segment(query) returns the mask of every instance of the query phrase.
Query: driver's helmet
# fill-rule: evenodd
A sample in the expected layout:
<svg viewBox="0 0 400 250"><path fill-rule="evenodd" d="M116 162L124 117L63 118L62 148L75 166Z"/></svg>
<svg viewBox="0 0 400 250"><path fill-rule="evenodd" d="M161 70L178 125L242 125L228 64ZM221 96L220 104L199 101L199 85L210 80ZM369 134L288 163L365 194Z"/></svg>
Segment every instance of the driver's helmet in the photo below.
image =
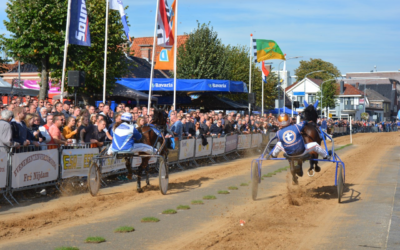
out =
<svg viewBox="0 0 400 250"><path fill-rule="evenodd" d="M278 117L278 121L280 126L283 127L289 126L290 124L290 119L288 115L286 114L280 114Z"/></svg>
<svg viewBox="0 0 400 250"><path fill-rule="evenodd" d="M121 115L121 120L123 121L132 122L132 114L128 112L126 112Z"/></svg>

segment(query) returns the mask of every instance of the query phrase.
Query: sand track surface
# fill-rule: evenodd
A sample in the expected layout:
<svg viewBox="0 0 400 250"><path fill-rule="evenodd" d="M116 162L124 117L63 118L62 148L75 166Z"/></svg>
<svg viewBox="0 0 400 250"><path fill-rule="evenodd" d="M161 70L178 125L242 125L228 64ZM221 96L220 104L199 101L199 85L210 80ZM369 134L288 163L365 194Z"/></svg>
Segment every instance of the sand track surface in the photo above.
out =
<svg viewBox="0 0 400 250"><path fill-rule="evenodd" d="M328 216L334 213L340 213L340 206L337 202L336 189L334 185L334 164L327 164L322 165L322 171L316 174L314 178L304 177L299 179L300 186L293 186L289 178L268 194L259 194L260 199L254 202L250 200L238 208L232 208L226 216L199 225L199 229L176 237L172 242L163 242L161 246L155 242L154 248L171 249L275 249L308 249L306 242L319 235L319 230L330 225L324 225ZM136 183L125 184L115 187L102 189L97 197L91 197L88 193L63 197L46 202L22 207L10 208L0 213L0 241L7 242L16 242L45 234L51 231L95 221L103 221L112 216L122 214L138 205L160 199L168 199L168 195L163 197L159 192L157 179L151 179L153 186L146 187L144 193L136 193ZM344 153L338 153L346 165L346 181L345 200L360 200L360 196L352 196L351 190L362 184L366 177L370 175L373 168L388 149L400 145L398 133L382 133L380 134L358 134L353 137L353 146ZM234 161L172 174L170 178L169 195L177 195L181 192L185 192L206 186L212 182L238 175L248 174L251 160L256 157L249 157ZM335 138L335 148L349 144L349 136ZM246 224L242 227L238 226L239 219L245 220ZM263 164L273 164L272 160ZM309 164L305 164L305 171Z"/></svg>

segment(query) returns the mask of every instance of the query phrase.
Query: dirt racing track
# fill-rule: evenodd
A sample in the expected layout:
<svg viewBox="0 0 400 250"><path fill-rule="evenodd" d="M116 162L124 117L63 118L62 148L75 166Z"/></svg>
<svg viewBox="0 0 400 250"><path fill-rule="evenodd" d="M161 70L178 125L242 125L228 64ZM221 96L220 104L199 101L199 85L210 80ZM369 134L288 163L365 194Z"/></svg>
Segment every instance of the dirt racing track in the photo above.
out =
<svg viewBox="0 0 400 250"><path fill-rule="evenodd" d="M197 168L171 175L168 195L163 196L156 185L145 188L145 192L140 194L135 191L136 183L124 184L120 186L102 189L97 197L92 197L87 193L63 197L46 202L0 210L0 249L53 249L64 246L74 246L80 249L366 249L370 248L387 249L400 249L400 179L399 166L400 132L387 133L357 134L353 137L353 145L345 146L350 143L349 136L335 138L335 148L342 148L337 152L346 166L346 184L341 204L338 204L336 187L334 185L334 164L326 163L320 164L322 171L313 177L304 176L299 179L299 186L292 185L287 171L276 171L289 165L286 161L270 161L263 164L262 175L271 173L272 177L263 177L259 188L257 201L251 200L250 167L251 157L221 164ZM84 242L90 236L102 236L107 241L97 244ZM113 233L120 226L130 226L135 228L135 232L123 233ZM155 217L161 221L154 223L141 223L143 217ZM166 209L177 209L176 214L161 214ZM177 210L179 205L189 205L189 210ZM190 204L195 200L201 200L205 204L197 205ZM203 200L204 196L216 196L214 200ZM152 184L159 183L155 179L151 179ZM303 167L308 169L308 161Z"/></svg>

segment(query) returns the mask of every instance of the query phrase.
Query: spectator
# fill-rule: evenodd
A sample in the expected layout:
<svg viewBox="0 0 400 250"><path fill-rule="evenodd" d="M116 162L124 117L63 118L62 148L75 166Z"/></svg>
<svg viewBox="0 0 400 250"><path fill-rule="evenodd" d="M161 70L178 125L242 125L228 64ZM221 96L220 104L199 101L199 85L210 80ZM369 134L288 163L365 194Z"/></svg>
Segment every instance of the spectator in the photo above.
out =
<svg viewBox="0 0 400 250"><path fill-rule="evenodd" d="M191 136L195 134L195 127L193 123L192 122L187 119L189 118L183 118L181 122L182 122L183 128L183 132L185 136Z"/></svg>
<svg viewBox="0 0 400 250"><path fill-rule="evenodd" d="M226 134L229 134L233 132L234 130L233 126L232 117L233 116L229 115L227 117L227 121L226 119L225 124L224 130Z"/></svg>
<svg viewBox="0 0 400 250"><path fill-rule="evenodd" d="M111 136L113 136L113 126L116 124L114 123L119 123L123 120L121 120L122 112L116 112L114 118L114 122L109 126L108 130Z"/></svg>
<svg viewBox="0 0 400 250"><path fill-rule="evenodd" d="M47 108L43 107L39 110L40 118L40 125L42 126L46 124L46 119L48 112L47 113Z"/></svg>
<svg viewBox="0 0 400 250"><path fill-rule="evenodd" d="M18 142L14 142L13 139L13 134L12 129L10 123L13 117L13 113L11 111L7 110L3 110L1 113L0 124L0 152L7 152L7 150L3 147L19 147L20 144Z"/></svg>
<svg viewBox="0 0 400 250"><path fill-rule="evenodd" d="M174 113L170 118L172 124L171 129L174 135L174 137L178 137L180 141L181 139L182 141L182 132L183 130L182 123L177 117Z"/></svg>
<svg viewBox="0 0 400 250"><path fill-rule="evenodd" d="M222 121L220 120L218 120L217 123L212 125L210 129L210 134L214 136L216 135L219 136L222 134L223 130L222 125Z"/></svg>
<svg viewBox="0 0 400 250"><path fill-rule="evenodd" d="M41 99L38 101L37 110L37 114L38 112L41 116L41 112L40 112L42 107L46 107L44 105L44 101L45 100Z"/></svg>
<svg viewBox="0 0 400 250"><path fill-rule="evenodd" d="M225 120L223 118L223 114L224 113L220 112L218 114L218 120L221 120L221 124L224 126L225 124Z"/></svg>
<svg viewBox="0 0 400 250"><path fill-rule="evenodd" d="M9 106L8 104L7 110L12 111L10 112L14 112L14 110L16 106L15 104L10 104Z"/></svg>
<svg viewBox="0 0 400 250"><path fill-rule="evenodd" d="M89 124L89 120L87 116L81 116L77 118L79 119L78 120L77 125L78 126L77 133L77 141L80 143L84 143L84 140L87 127L88 129Z"/></svg>
<svg viewBox="0 0 400 250"><path fill-rule="evenodd" d="M201 129L200 123L198 120L195 124L195 131L194 136L195 134L196 138L200 138L199 137L206 134L202 128Z"/></svg>
<svg viewBox="0 0 400 250"><path fill-rule="evenodd" d="M103 116L105 121L106 121L106 127L108 128L113 122L111 118L110 117L110 106L108 105L104 105L103 108L103 112L102 112L99 114Z"/></svg>
<svg viewBox="0 0 400 250"><path fill-rule="evenodd" d="M49 129L49 133L52 139L50 143L51 144L67 145L70 141L66 140L62 134L60 129L61 129L65 118L61 115L54 115L53 118L53 122L54 122Z"/></svg>
<svg viewBox="0 0 400 250"><path fill-rule="evenodd" d="M80 114L81 110L79 107L75 107L73 111L73 114L71 116L76 119Z"/></svg>
<svg viewBox="0 0 400 250"><path fill-rule="evenodd" d="M70 116L69 112L70 108L70 104L72 104L68 101L64 101L63 109L62 112L67 120Z"/></svg>
<svg viewBox="0 0 400 250"><path fill-rule="evenodd" d="M95 107L94 106L90 106L88 110L90 115L95 114Z"/></svg>
<svg viewBox="0 0 400 250"><path fill-rule="evenodd" d="M14 141L18 142L20 145L27 146L32 144L39 147L39 143L35 141L34 140L33 136L29 131L24 121L26 114L26 113L23 107L16 107L14 111L14 118L11 123L11 124L13 131L13 137Z"/></svg>
<svg viewBox="0 0 400 250"><path fill-rule="evenodd" d="M76 119L72 116L70 116L67 120L67 125L63 128L63 132L62 133L64 137L64 138L69 139L76 139L77 129L75 129L75 127Z"/></svg>
<svg viewBox="0 0 400 250"><path fill-rule="evenodd" d="M31 99L30 95L26 95L25 98L25 103L21 104L24 106L26 106L30 105L30 101Z"/></svg>
<svg viewBox="0 0 400 250"><path fill-rule="evenodd" d="M141 129L145 124L145 118L141 117L140 118L139 116L137 120L135 125L134 123L134 127L137 129Z"/></svg>
<svg viewBox="0 0 400 250"><path fill-rule="evenodd" d="M45 139L44 142L46 143L50 143L52 138L51 137L49 133L49 129L50 127L53 123L53 115L49 114L46 118L46 124L41 126L39 126L39 130L41 134Z"/></svg>
<svg viewBox="0 0 400 250"><path fill-rule="evenodd" d="M15 100L16 107L23 106L21 102L21 98L19 97L18 96Z"/></svg>
<svg viewBox="0 0 400 250"><path fill-rule="evenodd" d="M40 124L40 120L38 115L36 114L27 114L25 118L25 123L30 134L31 133L33 135L33 139L32 140L40 143L44 141L45 139L45 138L40 132L39 128Z"/></svg>
<svg viewBox="0 0 400 250"><path fill-rule="evenodd" d="M97 122L97 126L89 126L89 127L85 135L85 142L88 143L96 144L99 147L103 146L104 142L106 139L107 136L105 132L109 130L105 130L106 126L106 122L102 119L101 119Z"/></svg>
<svg viewBox="0 0 400 250"><path fill-rule="evenodd" d="M104 104L105 103L99 103L98 110L99 108L99 112L97 113L99 113L103 112Z"/></svg>

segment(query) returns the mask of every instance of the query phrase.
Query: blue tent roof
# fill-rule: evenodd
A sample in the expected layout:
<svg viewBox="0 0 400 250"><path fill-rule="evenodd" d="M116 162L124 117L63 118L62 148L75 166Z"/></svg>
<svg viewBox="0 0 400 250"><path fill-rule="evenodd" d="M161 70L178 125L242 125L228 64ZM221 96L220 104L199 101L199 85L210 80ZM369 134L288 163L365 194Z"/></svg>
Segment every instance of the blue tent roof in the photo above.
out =
<svg viewBox="0 0 400 250"><path fill-rule="evenodd" d="M286 107L284 108L286 109L280 108L279 109L277 108L270 110L263 111L266 113L278 114L281 113L285 112L285 113L290 115L292 114L292 110ZM298 112L294 111L293 112L294 115L298 115Z"/></svg>
<svg viewBox="0 0 400 250"><path fill-rule="evenodd" d="M225 92L244 93L248 93L247 87L245 83L240 81L221 80L201 79L177 79L176 91L195 92ZM139 91L149 91L150 78L123 78L116 82L131 89ZM174 87L173 85L174 79L168 78L153 78L152 91L173 91Z"/></svg>

